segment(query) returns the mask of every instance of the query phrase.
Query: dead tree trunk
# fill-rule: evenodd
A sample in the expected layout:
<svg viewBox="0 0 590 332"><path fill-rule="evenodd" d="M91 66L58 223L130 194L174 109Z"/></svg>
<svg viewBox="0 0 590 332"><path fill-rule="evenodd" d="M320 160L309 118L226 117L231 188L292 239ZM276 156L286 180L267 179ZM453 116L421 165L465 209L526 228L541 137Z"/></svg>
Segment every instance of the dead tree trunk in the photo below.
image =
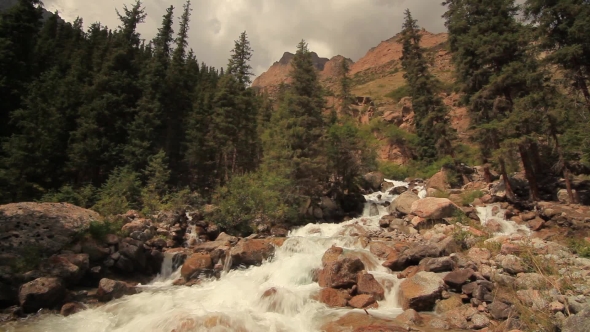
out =
<svg viewBox="0 0 590 332"><path fill-rule="evenodd" d="M533 168L530 162L526 147L524 143L520 143L518 147L520 156L522 161L524 170L525 172L525 176L529 183L530 194L531 200L536 201L540 200L539 196L539 192L537 183Z"/></svg>
<svg viewBox="0 0 590 332"><path fill-rule="evenodd" d="M516 201L516 197L511 187L507 173L504 158L502 157L499 158L499 162L501 169L501 175L505 185L506 198L507 196L508 200L513 202Z"/></svg>

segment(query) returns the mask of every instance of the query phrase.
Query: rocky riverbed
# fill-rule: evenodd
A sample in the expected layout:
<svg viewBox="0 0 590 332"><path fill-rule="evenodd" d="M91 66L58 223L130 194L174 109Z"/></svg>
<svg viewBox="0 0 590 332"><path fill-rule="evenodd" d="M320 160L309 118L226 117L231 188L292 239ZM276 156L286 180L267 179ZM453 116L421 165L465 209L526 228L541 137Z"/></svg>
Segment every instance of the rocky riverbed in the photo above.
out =
<svg viewBox="0 0 590 332"><path fill-rule="evenodd" d="M590 209L565 202L507 203L499 183L487 184L471 180L462 188L450 189L437 175L425 183L418 181L402 183L383 179L380 174L371 174L363 216L337 224L321 222L290 230L284 227L260 227L259 232L246 238L232 237L206 221L206 210L169 212L146 218L133 211L119 217L120 227L116 232L104 233L101 224L106 222L96 213L67 204L18 203L0 206L0 306L4 307L0 319L8 331L271 331L432 331L455 330L504 331L589 331L590 303L590 260L580 256L590 244L583 238L590 224Z"/></svg>

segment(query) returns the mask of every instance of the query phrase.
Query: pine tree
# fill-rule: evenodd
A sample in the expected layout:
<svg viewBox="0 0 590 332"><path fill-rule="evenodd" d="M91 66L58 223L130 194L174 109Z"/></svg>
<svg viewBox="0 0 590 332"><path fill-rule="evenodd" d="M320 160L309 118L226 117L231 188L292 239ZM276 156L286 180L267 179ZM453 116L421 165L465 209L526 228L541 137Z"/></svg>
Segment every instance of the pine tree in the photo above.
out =
<svg viewBox="0 0 590 332"><path fill-rule="evenodd" d="M252 72L252 68L249 62L251 58L253 50L251 48L250 43L247 37L246 31L243 31L235 42L234 48L231 52L226 74L230 74L235 76L239 83L246 87L251 84L251 79L250 77L254 75ZM223 76L223 67L222 72L220 76Z"/></svg>
<svg viewBox="0 0 590 332"><path fill-rule="evenodd" d="M455 133L450 126L448 118L448 109L436 92L437 81L428 68L428 61L425 56L425 51L420 45L421 37L417 23L412 17L410 11L406 9L404 22L399 42L403 45L401 62L405 72L404 77L407 81L412 99L412 104L415 114L416 131L419 138L418 156L421 160L434 161L437 157L453 154L451 141Z"/></svg>
<svg viewBox="0 0 590 332"><path fill-rule="evenodd" d="M338 97L340 100L340 113L344 116L351 116L351 104L353 101L353 96L351 90L352 83L349 75L350 69L348 59L342 58L340 63L339 78L339 92Z"/></svg>
<svg viewBox="0 0 590 332"><path fill-rule="evenodd" d="M273 170L284 174L296 184L296 191L299 195L312 196L318 195L326 185L325 154L324 138L326 130L322 113L324 101L316 70L313 64L310 52L305 41L301 41L297 47L297 51L292 61L292 70L291 74L292 82L288 92L286 92L279 108L272 116L270 128L265 135L264 161L266 169Z"/></svg>
<svg viewBox="0 0 590 332"><path fill-rule="evenodd" d="M586 104L587 109L590 110L590 92L589 88L590 76L590 46L588 42L590 38L590 3L586 0L569 0L565 1L543 0L527 0L525 4L525 14L536 26L538 33L539 47L548 54L544 61L559 66L566 71L567 76L572 86L580 92Z"/></svg>
<svg viewBox="0 0 590 332"><path fill-rule="evenodd" d="M133 166L137 171L147 164L147 158L154 153L156 148L159 144L158 139L161 129L161 123L160 118L165 111L163 107L166 92L162 83L166 78L170 60L173 29L173 13L174 7L170 6L163 18L162 25L158 30L158 34L153 42L154 46L153 56L146 67L144 77L143 89L143 94L138 103L138 109L133 121L129 126L129 135L128 144L125 148L125 158L129 164Z"/></svg>

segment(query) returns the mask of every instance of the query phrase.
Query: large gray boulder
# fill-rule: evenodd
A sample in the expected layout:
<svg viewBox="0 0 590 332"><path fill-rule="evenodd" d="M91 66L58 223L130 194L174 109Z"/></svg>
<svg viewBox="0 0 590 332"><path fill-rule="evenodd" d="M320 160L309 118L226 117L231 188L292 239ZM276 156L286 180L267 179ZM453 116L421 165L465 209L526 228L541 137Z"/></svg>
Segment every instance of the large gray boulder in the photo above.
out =
<svg viewBox="0 0 590 332"><path fill-rule="evenodd" d="M400 212L404 214L411 214L411 208L413 203L419 200L419 197L411 191L406 191L401 194L393 201L389 207L389 212Z"/></svg>
<svg viewBox="0 0 590 332"><path fill-rule="evenodd" d="M39 203L26 202L22 203L14 203L0 206L0 252L7 253L13 253L23 256L30 255L33 248L40 254L49 255L55 254L74 241L75 236L87 230L92 221L101 221L101 216L96 212L67 203Z"/></svg>
<svg viewBox="0 0 590 332"><path fill-rule="evenodd" d="M19 293L19 302L22 308L25 313L32 313L42 308L52 308L61 305L66 293L66 289L58 278L38 278L21 286Z"/></svg>

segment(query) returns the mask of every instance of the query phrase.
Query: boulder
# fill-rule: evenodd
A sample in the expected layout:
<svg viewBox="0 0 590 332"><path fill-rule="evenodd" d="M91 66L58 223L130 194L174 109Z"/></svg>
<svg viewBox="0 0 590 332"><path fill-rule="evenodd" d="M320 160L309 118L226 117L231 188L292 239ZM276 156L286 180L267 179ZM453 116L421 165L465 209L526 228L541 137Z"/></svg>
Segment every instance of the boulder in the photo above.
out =
<svg viewBox="0 0 590 332"><path fill-rule="evenodd" d="M426 185L426 189L435 189L444 192L448 189L450 189L450 186L447 179L447 175L445 171L441 170L434 175L427 181Z"/></svg>
<svg viewBox="0 0 590 332"><path fill-rule="evenodd" d="M427 197L427 198L422 199L414 201L411 206L411 213L420 217L427 219L440 219L453 217L456 211L459 209L453 202L446 198Z"/></svg>
<svg viewBox="0 0 590 332"><path fill-rule="evenodd" d="M331 288L324 288L320 290L319 297L319 301L331 307L347 307L347 297L345 291L338 290Z"/></svg>
<svg viewBox="0 0 590 332"><path fill-rule="evenodd" d="M493 301L489 306L488 304L488 309L492 317L497 320L504 320L513 315L514 311L511 306L503 302L496 300L497 301Z"/></svg>
<svg viewBox="0 0 590 332"><path fill-rule="evenodd" d="M427 245L416 245L404 251L400 254L393 254L388 257L386 263L385 261L382 265L391 269L395 271L400 271L411 265L417 264L423 259L429 257L440 257L445 249L433 244L429 244Z"/></svg>
<svg viewBox="0 0 590 332"><path fill-rule="evenodd" d="M413 203L419 200L419 197L411 191L406 191L398 196L391 204L389 207L389 212L400 212L404 214L410 214Z"/></svg>
<svg viewBox="0 0 590 332"><path fill-rule="evenodd" d="M394 184L392 182L384 181L381 185L380 191L385 193L386 192L394 187Z"/></svg>
<svg viewBox="0 0 590 332"><path fill-rule="evenodd" d="M326 264L331 263L337 261L344 252L344 249L340 247L337 247L333 245L333 246L326 250L326 251L322 257L322 263L325 268Z"/></svg>
<svg viewBox="0 0 590 332"><path fill-rule="evenodd" d="M360 259L356 258L348 258L344 258L326 263L320 272L318 278L318 282L321 287L338 288L345 288L353 286L357 283L357 276L360 271L364 270L364 265Z"/></svg>
<svg viewBox="0 0 590 332"><path fill-rule="evenodd" d="M397 186L399 187L395 187L389 191L389 194L392 195L400 195L405 192L408 191L408 188L404 186Z"/></svg>
<svg viewBox="0 0 590 332"><path fill-rule="evenodd" d="M83 303L77 302L71 302L65 304L61 307L60 314L65 317L82 311L87 309L87 308Z"/></svg>
<svg viewBox="0 0 590 332"><path fill-rule="evenodd" d="M382 286L376 280L373 275L366 273L361 273L358 275L357 286L357 292L360 294L365 294L372 295L375 299L379 301L384 299L384 294L385 292Z"/></svg>
<svg viewBox="0 0 590 332"><path fill-rule="evenodd" d="M255 265L260 265L265 260L273 256L276 247L270 239L241 239L236 246L231 249L230 253L233 267L236 267L242 265L248 266Z"/></svg>
<svg viewBox="0 0 590 332"><path fill-rule="evenodd" d="M237 243L238 242L238 238L234 236L228 235L227 233L223 232L221 232L215 240L216 241L226 242L226 241L233 245ZM212 243L214 242L210 242L208 243Z"/></svg>
<svg viewBox="0 0 590 332"><path fill-rule="evenodd" d="M25 313L32 313L42 308L52 308L60 305L65 297L66 293L66 289L58 278L47 278L43 277L24 284L21 287L19 291L19 302L22 308Z"/></svg>
<svg viewBox="0 0 590 332"><path fill-rule="evenodd" d="M507 255L502 259L501 264L502 268L508 273L514 275L521 273L526 271L526 269L523 262L519 257L512 255Z"/></svg>
<svg viewBox="0 0 590 332"><path fill-rule="evenodd" d="M366 308L370 307L375 309L378 305L375 298L371 295L363 294L360 295L354 296L353 298L348 301L348 303L351 307L356 308Z"/></svg>
<svg viewBox="0 0 590 332"><path fill-rule="evenodd" d="M99 301L103 302L107 302L114 299L117 299L125 295L135 294L135 288L128 284L127 283L106 278L100 280L98 289L96 294Z"/></svg>
<svg viewBox="0 0 590 332"><path fill-rule="evenodd" d="M77 265L73 264L67 259L60 256L55 255L44 261L39 265L39 269L41 273L47 276L56 277L64 280L67 284L74 285L78 283L82 277L85 271L82 271ZM88 262L86 262L86 269L88 266ZM84 256L88 257L87 255Z"/></svg>
<svg viewBox="0 0 590 332"><path fill-rule="evenodd" d="M560 203L564 204L568 204L572 203L566 189L560 189L557 193L557 198ZM576 190L575 189L571 191L573 191L574 199L578 199L576 200L579 201L578 194Z"/></svg>
<svg viewBox="0 0 590 332"><path fill-rule="evenodd" d="M197 278L200 273L213 269L213 265L211 257L209 254L201 253L195 253L186 259L181 269L181 276L186 280Z"/></svg>
<svg viewBox="0 0 590 332"><path fill-rule="evenodd" d="M432 272L419 272L415 275L406 279L401 283L399 291L399 300L404 310L411 309L418 311L431 311L433 308L437 300L441 298L441 295L444 288L444 281L436 274Z"/></svg>
<svg viewBox="0 0 590 332"><path fill-rule="evenodd" d="M372 241L374 242L370 242L369 247L370 252L380 258L386 258L396 251L391 247L386 244L386 243L378 241Z"/></svg>
<svg viewBox="0 0 590 332"><path fill-rule="evenodd" d="M465 269L461 269L453 271L447 274L443 279L446 284L453 290L460 291L462 286L466 283L473 278L474 274L473 270L469 268Z"/></svg>
<svg viewBox="0 0 590 332"><path fill-rule="evenodd" d="M407 309L402 313L395 318L397 322L398 321L404 324L413 325L421 325L423 321L423 319L417 311L413 309Z"/></svg>
<svg viewBox="0 0 590 332"><path fill-rule="evenodd" d="M562 329L562 332L571 332L586 331L590 331L590 309L588 308L583 310L575 315L569 317L565 322Z"/></svg>
<svg viewBox="0 0 590 332"><path fill-rule="evenodd" d="M371 189L375 191L379 191L381 187L381 185L384 181L384 176L382 173L378 172L372 172L365 175L364 174L364 179L367 184L367 189Z"/></svg>
<svg viewBox="0 0 590 332"><path fill-rule="evenodd" d="M451 271L455 268L455 263L450 257L446 257L434 258L429 257L423 259L419 264L424 266L424 271L429 272L440 272Z"/></svg>
<svg viewBox="0 0 590 332"><path fill-rule="evenodd" d="M67 203L40 203L25 202L21 203L14 203L0 206L0 239L0 253L14 253L25 257L33 249L48 256L57 253L75 240L76 236L89 229L91 221L98 221L102 219L98 213Z"/></svg>

